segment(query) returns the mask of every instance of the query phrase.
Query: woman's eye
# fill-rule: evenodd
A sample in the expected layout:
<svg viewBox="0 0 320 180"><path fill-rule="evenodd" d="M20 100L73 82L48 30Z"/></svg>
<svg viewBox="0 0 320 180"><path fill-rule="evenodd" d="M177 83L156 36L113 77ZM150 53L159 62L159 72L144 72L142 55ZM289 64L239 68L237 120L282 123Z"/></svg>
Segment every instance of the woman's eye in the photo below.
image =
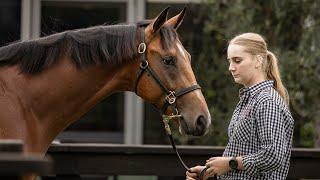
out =
<svg viewBox="0 0 320 180"><path fill-rule="evenodd" d="M175 63L175 59L171 56L166 56L168 57L164 57L163 60L164 64L169 65L174 65Z"/></svg>
<svg viewBox="0 0 320 180"><path fill-rule="evenodd" d="M239 59L238 57L236 60L235 58L235 63L240 63L241 61L240 57Z"/></svg>

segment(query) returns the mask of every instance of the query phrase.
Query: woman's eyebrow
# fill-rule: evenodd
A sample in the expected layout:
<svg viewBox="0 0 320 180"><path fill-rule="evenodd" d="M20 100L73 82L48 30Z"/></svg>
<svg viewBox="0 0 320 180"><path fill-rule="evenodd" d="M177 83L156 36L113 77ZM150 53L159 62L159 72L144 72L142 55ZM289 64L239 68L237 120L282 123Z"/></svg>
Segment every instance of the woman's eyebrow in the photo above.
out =
<svg viewBox="0 0 320 180"><path fill-rule="evenodd" d="M242 57L236 56L233 57L229 58L226 59L229 61L233 59L240 58Z"/></svg>

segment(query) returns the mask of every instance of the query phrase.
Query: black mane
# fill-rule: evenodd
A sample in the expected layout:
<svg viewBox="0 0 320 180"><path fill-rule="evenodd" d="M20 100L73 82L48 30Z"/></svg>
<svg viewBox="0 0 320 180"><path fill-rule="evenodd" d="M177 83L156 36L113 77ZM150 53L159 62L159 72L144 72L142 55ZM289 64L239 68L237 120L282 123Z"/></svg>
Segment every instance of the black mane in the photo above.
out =
<svg viewBox="0 0 320 180"><path fill-rule="evenodd" d="M13 65L20 64L22 73L35 74L49 68L62 57L66 56L70 56L74 64L79 68L85 67L91 64L117 64L129 61L137 56L137 52L136 48L138 43L136 37L137 25L112 25L110 26L96 26L88 28L76 30L71 30L55 34L35 40L14 43L0 48L0 64ZM176 31L168 27L162 27L160 31L162 47L165 49L169 48L173 41L177 36Z"/></svg>

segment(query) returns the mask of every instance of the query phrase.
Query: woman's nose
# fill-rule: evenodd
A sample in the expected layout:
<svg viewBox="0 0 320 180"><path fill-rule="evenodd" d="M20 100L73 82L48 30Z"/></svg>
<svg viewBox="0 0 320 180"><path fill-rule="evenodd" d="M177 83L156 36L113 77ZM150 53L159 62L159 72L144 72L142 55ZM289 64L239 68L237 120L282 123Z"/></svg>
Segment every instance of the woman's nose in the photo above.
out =
<svg viewBox="0 0 320 180"><path fill-rule="evenodd" d="M229 65L229 71L234 71L235 70L233 65L232 64L231 62Z"/></svg>

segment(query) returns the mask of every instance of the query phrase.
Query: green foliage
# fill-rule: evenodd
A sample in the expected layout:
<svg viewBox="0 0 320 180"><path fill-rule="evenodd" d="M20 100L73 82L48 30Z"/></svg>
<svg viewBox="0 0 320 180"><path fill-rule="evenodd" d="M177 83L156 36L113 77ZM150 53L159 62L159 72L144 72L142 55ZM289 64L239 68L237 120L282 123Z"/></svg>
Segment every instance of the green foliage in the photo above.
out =
<svg viewBox="0 0 320 180"><path fill-rule="evenodd" d="M213 131L203 138L197 139L192 138L185 141L191 144L227 145L227 127L233 111L238 100L238 87L235 86L228 71L228 65L226 59L226 50L229 40L236 35L246 32L255 32L264 36L269 46L269 50L275 53L278 58L283 81L288 90L290 97L290 108L295 120L294 146L310 147L314 146L315 141L316 127L317 120L320 116L320 20L320 1L316 0L291 0L284 1L272 0L268 1L262 0L211 0L195 9L191 7L191 15L194 28L189 29L190 32L185 32L182 39L187 42L187 48L193 56L193 67L198 80L202 87L212 115Z"/></svg>
<svg viewBox="0 0 320 180"><path fill-rule="evenodd" d="M315 130L313 126L313 123L309 122L307 123L305 123L301 128L301 142L304 147L313 147L314 141L314 136L315 132L314 132Z"/></svg>

